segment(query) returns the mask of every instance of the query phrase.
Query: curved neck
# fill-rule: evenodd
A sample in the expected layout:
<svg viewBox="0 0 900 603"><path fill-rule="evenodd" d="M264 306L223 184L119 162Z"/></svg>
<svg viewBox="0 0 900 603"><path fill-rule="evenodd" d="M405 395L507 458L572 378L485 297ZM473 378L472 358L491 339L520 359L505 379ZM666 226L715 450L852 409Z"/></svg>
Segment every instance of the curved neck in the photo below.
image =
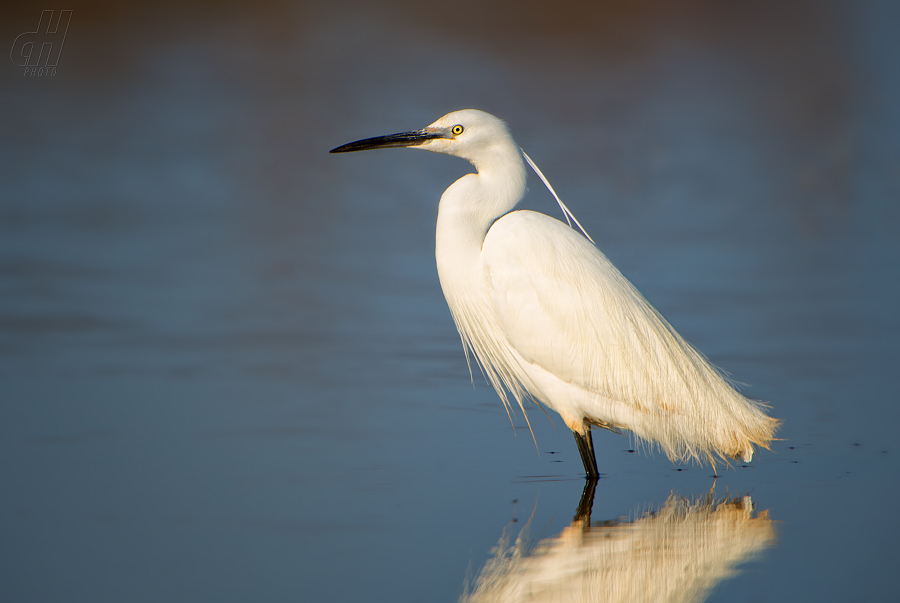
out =
<svg viewBox="0 0 900 603"><path fill-rule="evenodd" d="M436 249L440 271L443 254L448 261L461 261L465 255L480 254L484 239L490 227L496 220L512 210L524 196L526 189L526 172L521 153L515 145L505 145L481 157L475 165L477 173L465 175L450 186L441 197L438 214L436 237Z"/></svg>

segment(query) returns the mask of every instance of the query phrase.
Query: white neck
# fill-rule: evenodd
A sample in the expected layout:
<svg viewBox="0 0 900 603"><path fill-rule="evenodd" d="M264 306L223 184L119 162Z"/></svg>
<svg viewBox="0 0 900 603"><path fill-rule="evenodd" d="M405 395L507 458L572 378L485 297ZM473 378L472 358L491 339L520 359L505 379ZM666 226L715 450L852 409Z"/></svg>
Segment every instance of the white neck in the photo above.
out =
<svg viewBox="0 0 900 603"><path fill-rule="evenodd" d="M469 273L477 264L485 237L492 224L515 207L524 195L526 188L526 173L521 153L516 145L512 143L492 149L492 153L483 155L475 165L477 173L464 176L455 182L445 191L440 200L436 230L436 256L438 271L445 294L450 283L446 281L461 273Z"/></svg>

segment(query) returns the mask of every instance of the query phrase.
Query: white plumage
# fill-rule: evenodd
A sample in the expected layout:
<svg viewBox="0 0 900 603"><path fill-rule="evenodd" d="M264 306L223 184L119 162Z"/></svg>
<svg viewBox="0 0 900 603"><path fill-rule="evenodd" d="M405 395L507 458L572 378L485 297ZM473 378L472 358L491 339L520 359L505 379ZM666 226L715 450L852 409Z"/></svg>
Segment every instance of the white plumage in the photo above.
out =
<svg viewBox="0 0 900 603"><path fill-rule="evenodd" d="M588 475L597 476L590 429L593 424L616 431L628 429L641 439L658 444L670 458L714 462L715 457L738 457L750 462L756 445L768 446L778 422L764 414L762 405L739 394L706 359L680 337L668 323L590 241L564 224L541 213L513 210L527 190L524 156L502 121L477 109L452 112L422 130L360 141L334 149L339 152L406 145L468 159L478 170L455 181L441 197L436 230L436 260L442 288L465 349L472 351L505 404L510 393L524 411L523 400L530 396L559 413L574 434Z"/></svg>

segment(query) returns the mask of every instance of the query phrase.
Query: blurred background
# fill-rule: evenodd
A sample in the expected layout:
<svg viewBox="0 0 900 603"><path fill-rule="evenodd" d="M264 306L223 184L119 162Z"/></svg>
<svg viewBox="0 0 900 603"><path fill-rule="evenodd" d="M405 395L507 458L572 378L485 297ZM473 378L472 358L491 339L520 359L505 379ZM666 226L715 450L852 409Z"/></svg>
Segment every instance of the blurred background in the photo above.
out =
<svg viewBox="0 0 900 603"><path fill-rule="evenodd" d="M900 494L896 376L900 330L900 5L892 2L410 2L155 2L138 6L77 0L60 7L31 2L0 8L0 40L11 52L0 70L0 599L6 601L456 601L474 582L511 524L527 521L533 543L556 537L576 513L584 483L575 443L558 417L531 410L536 446L521 415L510 419L475 367L471 378L433 266L434 224L441 191L471 167L457 159L408 150L333 156L326 151L351 140L423 127L451 110L476 107L500 116L605 253L682 334L784 421L773 449L727 471L677 464L621 435L595 433L601 479L593 504L593 520L636 519L673 505L671 497L751 497L756 512L769 511L764 542L736 557L739 574L704 578L706 601L885 600L896 594L899 521L888 505ZM22 33L37 32L43 10L73 10L53 76L24 68ZM534 177L526 206L559 217L554 201ZM43 31L23 40L61 43Z"/></svg>

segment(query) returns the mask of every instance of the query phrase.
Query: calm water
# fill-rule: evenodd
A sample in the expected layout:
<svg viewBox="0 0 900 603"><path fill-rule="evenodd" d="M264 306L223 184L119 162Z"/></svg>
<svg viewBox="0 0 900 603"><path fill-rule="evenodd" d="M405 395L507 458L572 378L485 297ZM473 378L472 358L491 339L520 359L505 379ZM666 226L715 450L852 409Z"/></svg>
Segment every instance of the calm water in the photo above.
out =
<svg viewBox="0 0 900 603"><path fill-rule="evenodd" d="M691 5L676 12L662 3L638 9L469 3L436 12L403 1L383 6L345 4L330 10L274 3L243 9L204 5L136 10L76 3L56 77L28 78L10 60L2 70L0 164L0 599L6 601L512 601L534 599L713 601L878 601L896 598L899 522L890 507L900 493L898 362L900 271L900 11L891 3ZM422 127L452 109L477 107L502 116L600 247L686 337L785 422L773 449L712 479L710 469L676 464L620 435L594 433L601 478L588 519L579 509L585 484L574 441L558 417L531 411L537 449L520 415L511 426L498 398L477 376L472 382L433 267L433 229L439 195L468 165L455 159L406 150L330 157L326 150L354 139ZM21 8L2 19L0 42L35 29L41 10ZM553 200L534 178L527 206L558 216Z"/></svg>

